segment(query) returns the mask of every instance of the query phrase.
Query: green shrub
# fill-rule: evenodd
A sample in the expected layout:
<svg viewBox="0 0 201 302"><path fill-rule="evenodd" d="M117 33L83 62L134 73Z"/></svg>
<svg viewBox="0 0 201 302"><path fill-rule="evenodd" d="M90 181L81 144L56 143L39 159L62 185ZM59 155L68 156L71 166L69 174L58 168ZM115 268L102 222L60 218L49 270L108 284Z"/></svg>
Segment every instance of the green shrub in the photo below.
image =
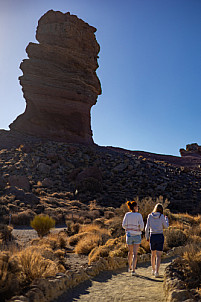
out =
<svg viewBox="0 0 201 302"><path fill-rule="evenodd" d="M37 233L39 237L42 237L48 234L51 228L55 227L55 220L50 217L47 215L38 215L34 217L34 218L31 222L31 227L36 230Z"/></svg>

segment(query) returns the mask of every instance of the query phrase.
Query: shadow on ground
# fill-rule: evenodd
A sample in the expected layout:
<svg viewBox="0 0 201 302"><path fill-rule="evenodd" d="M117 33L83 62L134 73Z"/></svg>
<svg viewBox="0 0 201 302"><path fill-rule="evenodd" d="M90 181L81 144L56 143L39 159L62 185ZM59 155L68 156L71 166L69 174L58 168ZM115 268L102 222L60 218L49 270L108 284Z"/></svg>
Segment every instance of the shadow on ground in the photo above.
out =
<svg viewBox="0 0 201 302"><path fill-rule="evenodd" d="M53 301L56 302L60 302L69 301L67 302L77 301L81 295L85 295L89 294L89 289L92 285L93 281L101 283L107 282L109 280L114 276L125 273L127 272L127 268L121 268L123 269L119 269L111 271L104 271L99 274L99 275L81 283L77 286L72 289L68 289L65 293L55 300ZM138 269L136 271L137 275L133 276L126 276L129 278L138 278L150 281L156 284L157 283L162 283L163 281L163 276L159 276L159 278L149 277L141 275L143 274L138 273ZM147 263L140 263L138 264L138 268L144 268L150 269L150 262L145 262ZM166 258L168 259L163 259L163 263L167 263L173 259L174 258Z"/></svg>

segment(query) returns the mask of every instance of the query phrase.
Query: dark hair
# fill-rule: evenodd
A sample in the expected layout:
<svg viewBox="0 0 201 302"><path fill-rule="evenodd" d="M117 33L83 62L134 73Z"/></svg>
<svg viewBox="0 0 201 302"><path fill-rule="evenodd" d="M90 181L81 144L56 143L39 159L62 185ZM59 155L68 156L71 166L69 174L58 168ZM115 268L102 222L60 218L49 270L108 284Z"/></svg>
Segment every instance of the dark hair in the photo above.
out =
<svg viewBox="0 0 201 302"><path fill-rule="evenodd" d="M127 205L130 211L135 212L135 209L134 208L138 205L137 202L133 201L127 201Z"/></svg>
<svg viewBox="0 0 201 302"><path fill-rule="evenodd" d="M160 212L158 213L163 214L163 208L162 204L159 203L155 205L153 212ZM161 215L160 214L160 216L161 216Z"/></svg>

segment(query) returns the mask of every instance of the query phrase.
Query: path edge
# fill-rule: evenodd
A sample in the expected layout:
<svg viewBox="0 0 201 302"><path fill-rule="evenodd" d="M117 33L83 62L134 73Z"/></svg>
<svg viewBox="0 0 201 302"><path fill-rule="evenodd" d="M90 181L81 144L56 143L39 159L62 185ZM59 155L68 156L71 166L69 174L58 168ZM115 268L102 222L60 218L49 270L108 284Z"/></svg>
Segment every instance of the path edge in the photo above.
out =
<svg viewBox="0 0 201 302"><path fill-rule="evenodd" d="M25 295L21 295L15 296L6 301L9 302L52 302L60 296L69 289L71 289L83 282L92 278L99 274L100 272L109 270L113 270L126 267L128 262L127 263L127 258L117 257L111 257L103 258L101 257L98 261L92 264L85 268L80 268L78 272L68 271L65 273L58 273L55 277L51 277L36 279L30 286L28 290ZM162 258L170 258L176 256L180 253L180 248L174 248L166 253L163 253ZM143 254L138 256L138 263L150 261L150 254ZM164 286L166 296L169 297L169 286ZM167 301L172 301L171 299ZM168 281L165 282L168 284Z"/></svg>

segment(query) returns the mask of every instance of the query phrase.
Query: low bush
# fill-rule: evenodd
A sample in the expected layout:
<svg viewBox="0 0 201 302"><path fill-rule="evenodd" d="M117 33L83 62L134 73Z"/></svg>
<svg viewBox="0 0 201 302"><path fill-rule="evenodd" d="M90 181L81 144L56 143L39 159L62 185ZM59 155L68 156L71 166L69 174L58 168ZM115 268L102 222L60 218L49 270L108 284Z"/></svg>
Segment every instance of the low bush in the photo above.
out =
<svg viewBox="0 0 201 302"><path fill-rule="evenodd" d="M21 269L19 264L15 257L12 256L10 252L0 252L0 293L1 301L5 301L4 300L9 298L13 295L17 293L19 289L21 280L21 275L20 273Z"/></svg>
<svg viewBox="0 0 201 302"><path fill-rule="evenodd" d="M193 289L196 296L197 293L197 299L196 297L195 301L201 301L200 291L201 285L201 244L197 244L197 243L193 244L191 243L186 246L183 250L183 255L173 261L173 272L171 273L177 272L177 273L180 277L181 280L185 282L185 285L187 289Z"/></svg>
<svg viewBox="0 0 201 302"><path fill-rule="evenodd" d="M54 276L58 271L58 269L56 263L48 259L43 258L40 252L41 251L37 251L31 247L30 247L18 253L17 257L21 266L21 269L24 280L28 284L37 278L41 278L49 276Z"/></svg>
<svg viewBox="0 0 201 302"><path fill-rule="evenodd" d="M146 221L148 216L153 210L155 206L157 203L161 203L163 205L164 213L165 215L169 214L169 210L167 208L169 204L169 201L166 199L164 200L163 196L159 196L155 201L152 197L146 197L140 200L137 196L134 200L138 203L139 207L139 214L140 212L142 216L144 221ZM120 217L122 218L125 214L125 213L129 211L126 202L125 204L121 204L123 205L116 211L119 216Z"/></svg>
<svg viewBox="0 0 201 302"><path fill-rule="evenodd" d="M102 244L102 238L100 234L94 234L88 233L87 235L82 237L82 239L80 239L75 247L75 253L80 254L88 255L93 248Z"/></svg>
<svg viewBox="0 0 201 302"><path fill-rule="evenodd" d="M68 241L70 245L76 245L75 248L75 252L79 254L89 254L89 253L94 247L105 244L106 242L110 237L110 235L107 229L102 228L98 225L94 224L89 224L91 225L84 225L80 227L79 233L74 235L75 236L70 237Z"/></svg>
<svg viewBox="0 0 201 302"><path fill-rule="evenodd" d="M189 227L188 234L190 236L201 236L201 224L197 224L199 225L193 225L190 229Z"/></svg>
<svg viewBox="0 0 201 302"><path fill-rule="evenodd" d="M97 247L96 247L88 254L89 264L90 264L97 261L100 257L109 257L107 256L113 257L119 255L121 255L121 257L127 257L128 251L127 246L125 240L125 236L121 236L121 237L113 239L109 239L104 245Z"/></svg>
<svg viewBox="0 0 201 302"><path fill-rule="evenodd" d="M39 237L42 237L48 234L51 228L55 227L55 220L50 217L47 215L38 215L34 217L34 218L31 222L31 227L35 229Z"/></svg>
<svg viewBox="0 0 201 302"><path fill-rule="evenodd" d="M67 232L69 236L71 236L78 233L79 232L80 224L78 223L73 222L72 220L66 220Z"/></svg>
<svg viewBox="0 0 201 302"><path fill-rule="evenodd" d="M31 242L31 245L35 246L44 247L49 247L53 250L60 249L65 249L67 246L68 240L67 235L63 232L62 232L58 234L50 234L46 237L33 239Z"/></svg>
<svg viewBox="0 0 201 302"><path fill-rule="evenodd" d="M185 244L187 240L187 237L184 231L180 229L176 229L172 227L167 228L169 229L164 230L165 244L165 248L166 250L175 247L181 246Z"/></svg>
<svg viewBox="0 0 201 302"><path fill-rule="evenodd" d="M14 227L3 224L0 224L0 239L3 241L10 241L12 238L12 234L13 228Z"/></svg>
<svg viewBox="0 0 201 302"><path fill-rule="evenodd" d="M111 236L116 237L123 236L125 234L125 230L122 227L122 217L116 216L112 218L107 220L104 222L105 226L106 227L107 227L111 235Z"/></svg>
<svg viewBox="0 0 201 302"><path fill-rule="evenodd" d="M12 224L15 225L30 225L30 222L32 218L33 220L35 213L33 211L28 209L28 210L23 211L16 214L12 214L11 221Z"/></svg>
<svg viewBox="0 0 201 302"><path fill-rule="evenodd" d="M89 265L94 262L98 261L100 258L101 257L107 257L109 256L109 252L110 252L109 246L103 245L105 246L99 246L98 248L98 246L91 250L91 251L88 256L89 261Z"/></svg>
<svg viewBox="0 0 201 302"><path fill-rule="evenodd" d="M84 232L86 233L82 232L84 233L79 233L69 237L68 239L68 243L72 246L74 246L78 243L80 239L83 239L81 238L88 235L88 233Z"/></svg>

